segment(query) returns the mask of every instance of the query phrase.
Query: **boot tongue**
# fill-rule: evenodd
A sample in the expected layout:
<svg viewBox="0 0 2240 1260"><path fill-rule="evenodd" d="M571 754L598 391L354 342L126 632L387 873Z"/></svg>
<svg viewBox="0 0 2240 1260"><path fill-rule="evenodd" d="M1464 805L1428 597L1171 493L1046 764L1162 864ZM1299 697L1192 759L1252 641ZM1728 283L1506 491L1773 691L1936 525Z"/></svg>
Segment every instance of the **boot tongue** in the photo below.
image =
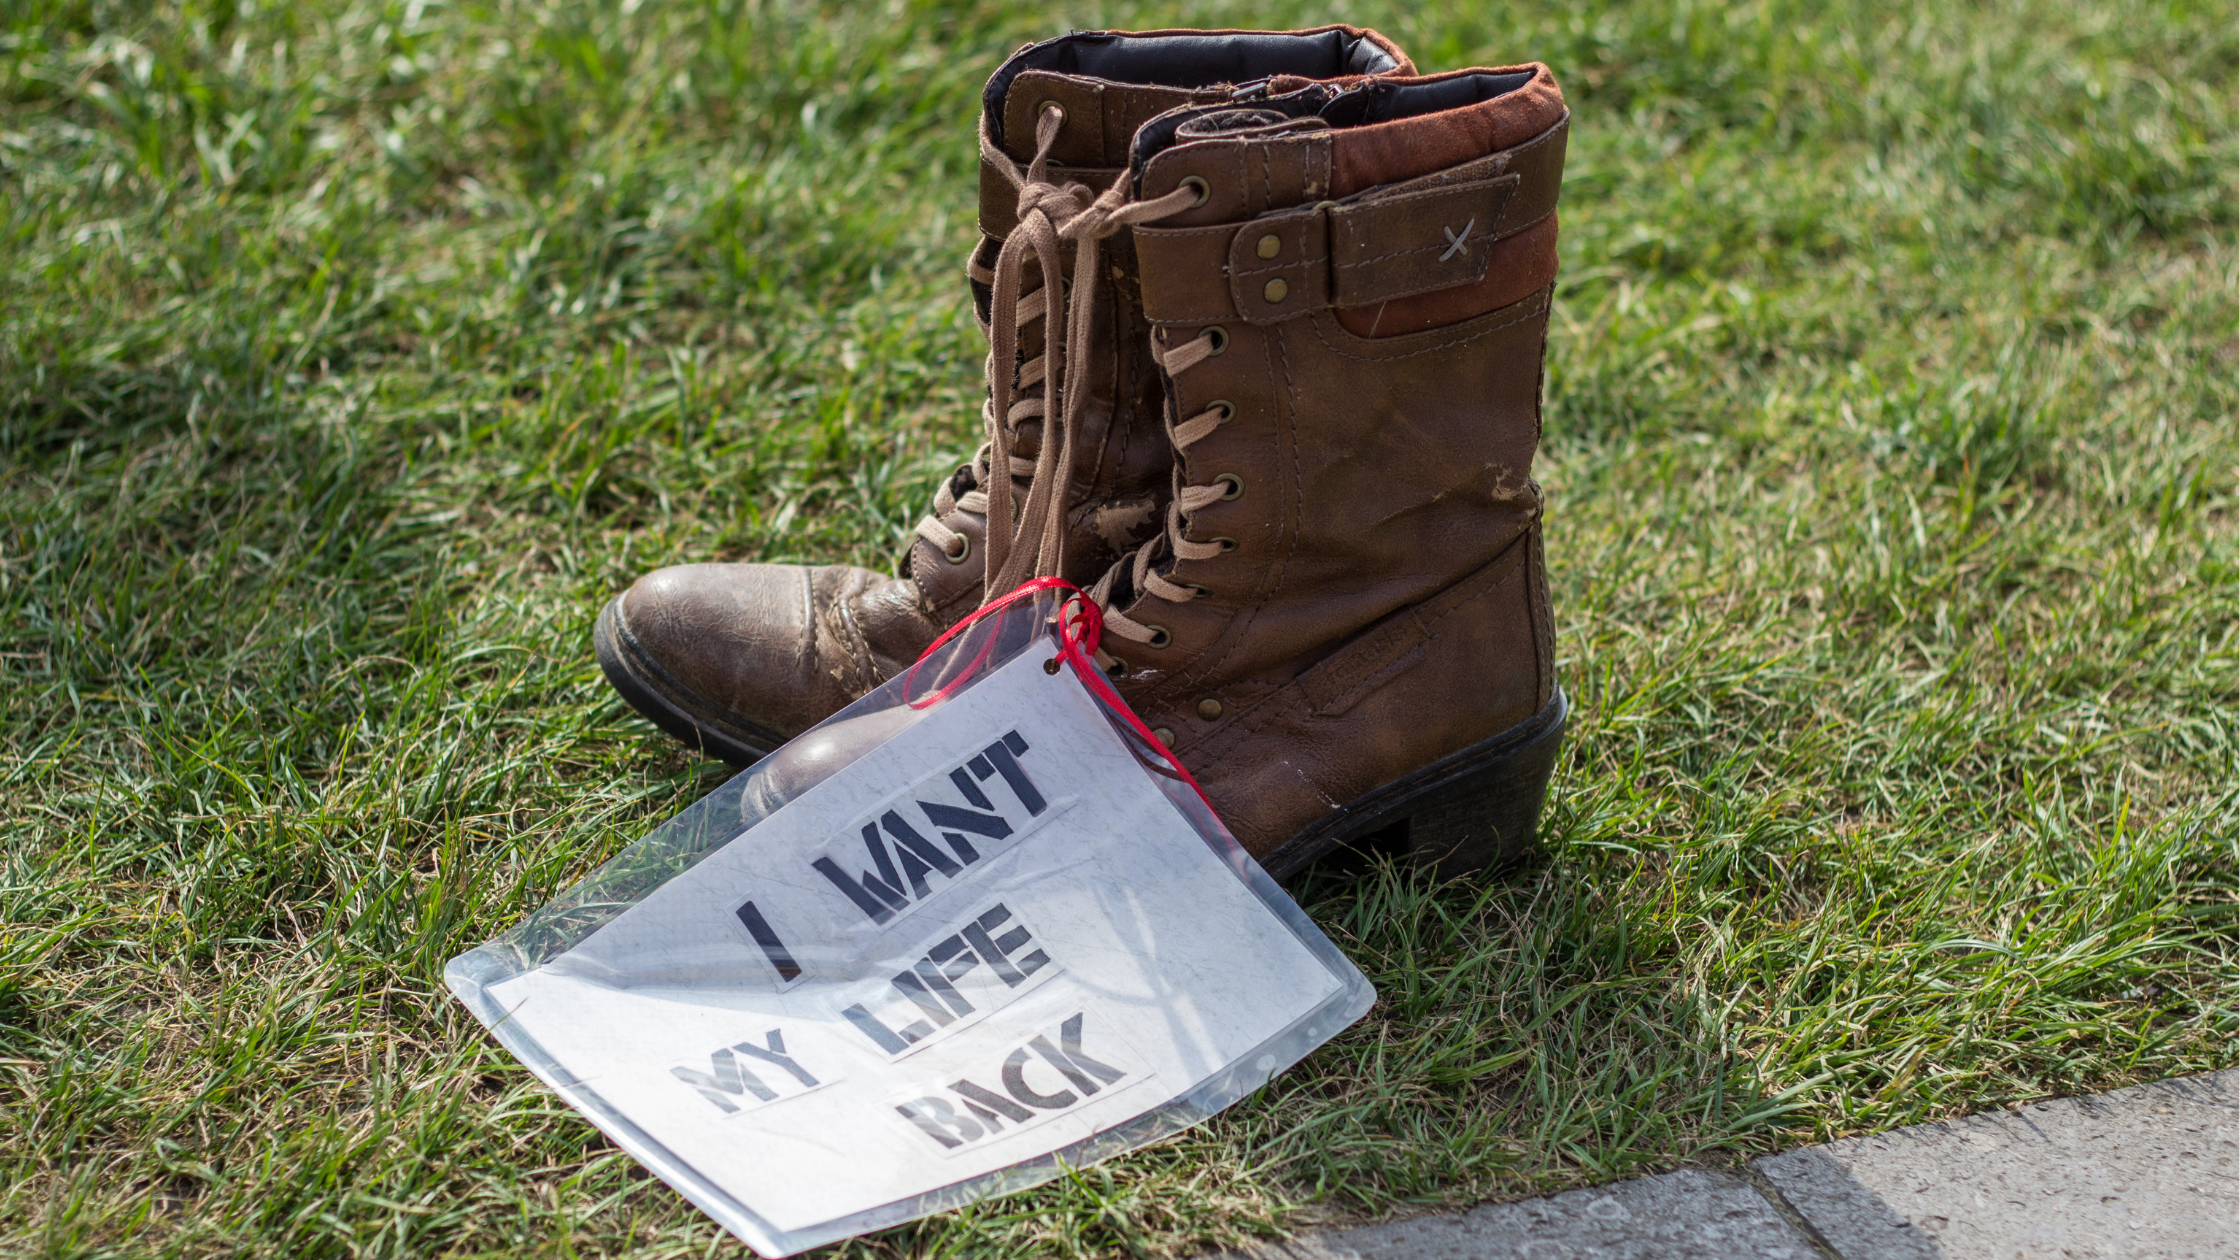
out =
<svg viewBox="0 0 2240 1260"><path fill-rule="evenodd" d="M1179 106L1151 119L1136 131L1130 147L1130 168L1139 182L1144 166L1153 156L1176 144L1219 137L1283 134L1327 128L1318 113L1337 91L1328 85L1313 84L1299 90L1279 95L1226 103Z"/></svg>
<svg viewBox="0 0 2240 1260"><path fill-rule="evenodd" d="M1321 127L1320 119L1294 119L1283 113L1270 109L1214 107L1211 111L1188 117L1176 128L1175 137L1178 142L1230 134L1308 126Z"/></svg>

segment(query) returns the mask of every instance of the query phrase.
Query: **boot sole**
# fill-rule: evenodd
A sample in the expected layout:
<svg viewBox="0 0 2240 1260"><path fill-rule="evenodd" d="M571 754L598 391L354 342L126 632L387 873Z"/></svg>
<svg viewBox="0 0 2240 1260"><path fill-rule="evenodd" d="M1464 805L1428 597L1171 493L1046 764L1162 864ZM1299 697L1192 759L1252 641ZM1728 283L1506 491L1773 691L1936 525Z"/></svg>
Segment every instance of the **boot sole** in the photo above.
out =
<svg viewBox="0 0 2240 1260"><path fill-rule="evenodd" d="M629 630L621 615L621 597L614 598L602 610L594 625L594 651L609 683L634 710L689 748L739 766L751 765L787 741L784 736L736 722L721 722L691 703L691 692L665 673Z"/></svg>
<svg viewBox="0 0 2240 1260"><path fill-rule="evenodd" d="M1537 839L1537 824L1568 717L1568 700L1559 686L1546 706L1527 721L1371 791L1307 827L1261 862L1273 878L1284 879L1332 850L1389 831L1397 833L1396 843L1376 848L1398 847L1416 866L1433 870L1440 879L1509 867L1521 859Z"/></svg>

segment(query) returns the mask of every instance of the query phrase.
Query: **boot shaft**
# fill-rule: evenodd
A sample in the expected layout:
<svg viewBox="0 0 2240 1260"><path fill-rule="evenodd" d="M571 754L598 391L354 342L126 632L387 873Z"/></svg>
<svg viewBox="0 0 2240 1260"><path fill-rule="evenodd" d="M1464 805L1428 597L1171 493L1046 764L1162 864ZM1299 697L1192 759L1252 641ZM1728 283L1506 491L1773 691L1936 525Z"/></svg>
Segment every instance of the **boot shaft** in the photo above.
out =
<svg viewBox="0 0 2240 1260"><path fill-rule="evenodd" d="M1018 169L1036 158L1037 123L1052 106L1064 117L1047 157L1049 182L1104 189L1126 168L1129 141L1140 124L1176 106L1224 100L1277 77L1304 82L1386 73L1412 74L1413 66L1400 50L1377 33L1341 25L1296 32L1178 31L1076 33L1029 46L1005 61L984 88L981 126L988 141ZM1066 368L1086 376L1087 398L1070 471L1067 575L1084 583L1157 529L1172 466L1163 431L1160 375L1148 352L1131 248L1123 235L1104 256L1110 272L1099 292L1087 361ZM941 522L965 541L947 553L923 539L913 544L900 569L916 580L938 620L952 620L980 602L986 519L978 514L950 511ZM968 269L977 313L985 328L991 309L990 283L997 253L1018 222L1018 189L990 156L982 157L979 242ZM1015 426L1015 454L1030 462L1039 452L1043 424L1029 418ZM1020 362L1033 362L1046 352L1039 325L1020 329ZM968 469L949 485L951 502L977 487Z"/></svg>
<svg viewBox="0 0 2240 1260"><path fill-rule="evenodd" d="M1555 210L1569 115L1546 67L1528 66L1330 86L1272 81L1261 98L1177 108L1140 128L1130 148L1135 199L1183 207L1132 228L1151 343L1165 368L1177 473L1168 533L1106 579L1106 642L1123 694L1193 770L1238 838L1262 861L1288 868L1422 775L1511 773L1517 739L1551 757L1561 718L1532 462L1538 445L1544 341L1555 268Z"/></svg>
<svg viewBox="0 0 2240 1260"><path fill-rule="evenodd" d="M1131 166L1141 200L1199 188L1201 204L1133 231L1153 345L1168 356L1211 351L1169 379L1176 422L1213 411L1226 417L1177 457L1181 486L1224 486L1226 496L1192 511L1183 541L1224 547L1207 558L1177 557L1161 576L1201 594L1185 603L1147 600L1144 615L1166 630L1167 647L1117 649L1136 668L1181 680L1272 672L1397 610L1429 598L1508 549L1537 521L1542 500L1530 472L1538 440L1542 351L1554 269L1555 211L1568 118L1548 70L1533 66L1376 82L1341 90L1315 85L1255 102L1174 110L1140 129Z"/></svg>
<svg viewBox="0 0 2240 1260"><path fill-rule="evenodd" d="M1050 156L1055 173L1101 189L1127 167L1135 131L1153 118L1178 107L1227 101L1278 82L1298 86L1378 75L1414 75L1412 61L1383 35L1361 28L1336 25L1300 31L1172 30L1074 33L1025 47L1002 64L982 90L982 123L996 146L1022 165L1034 157L1036 121L1044 105L1055 104L1066 112L1068 122ZM1015 197L1008 183L984 161L982 168L981 228L986 237L1001 240L1015 223Z"/></svg>

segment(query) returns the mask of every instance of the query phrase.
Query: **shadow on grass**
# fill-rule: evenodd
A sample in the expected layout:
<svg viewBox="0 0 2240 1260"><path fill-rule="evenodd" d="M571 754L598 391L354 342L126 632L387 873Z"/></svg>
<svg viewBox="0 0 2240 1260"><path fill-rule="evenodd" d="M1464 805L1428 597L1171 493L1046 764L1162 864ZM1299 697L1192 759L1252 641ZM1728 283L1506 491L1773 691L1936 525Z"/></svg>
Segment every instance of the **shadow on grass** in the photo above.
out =
<svg viewBox="0 0 2240 1260"><path fill-rule="evenodd" d="M1326 855L1288 882L1288 888L1377 985L1380 1000L1369 1016L1265 1094L1260 1114L1244 1122L1258 1148L1255 1165L1336 1206L1374 1210L1414 1200L1516 1195L1584 1179L1601 1180L1718 1157L1803 1106L1795 1090L1762 1090L1727 1042L1720 1012L1684 972L1663 965L1671 945L1597 884L1544 848L1505 870L1442 882L1407 865L1405 828L1389 828Z"/></svg>

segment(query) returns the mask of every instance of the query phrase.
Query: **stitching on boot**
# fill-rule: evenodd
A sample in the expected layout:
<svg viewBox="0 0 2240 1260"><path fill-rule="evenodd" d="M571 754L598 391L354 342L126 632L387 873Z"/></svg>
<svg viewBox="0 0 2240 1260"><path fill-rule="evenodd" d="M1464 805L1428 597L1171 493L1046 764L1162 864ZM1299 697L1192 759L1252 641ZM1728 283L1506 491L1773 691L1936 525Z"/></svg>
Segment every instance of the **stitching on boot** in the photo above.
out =
<svg viewBox="0 0 2240 1260"><path fill-rule="evenodd" d="M867 691L882 681L876 662L869 649L867 640L846 601L839 598L829 607L826 620L828 628L840 642L855 673L849 684L852 691Z"/></svg>
<svg viewBox="0 0 2240 1260"><path fill-rule="evenodd" d="M1121 293L1116 282L1111 305L1113 349L1113 408L1110 423L1117 435L1108 430L1107 451L1113 456L1112 489L1117 494L1129 463L1128 457L1136 440L1136 427L1142 417L1133 410L1137 396L1130 367L1131 347L1137 334L1133 312L1140 300L1140 294L1132 301ZM1121 422L1124 408L1129 412L1128 423ZM1117 449L1113 449L1113 439L1117 436Z"/></svg>
<svg viewBox="0 0 2240 1260"><path fill-rule="evenodd" d="M832 663L825 672L843 692L852 693L858 690L858 673L852 651L845 635L839 632L831 623L829 616L819 614L812 623L814 629L812 637L819 637L837 642L838 650L832 654Z"/></svg>
<svg viewBox="0 0 2240 1260"><path fill-rule="evenodd" d="M1309 322L1314 329L1317 338L1330 353L1360 362L1387 363L1452 349L1530 320L1546 311L1548 298L1552 292L1553 284L1513 305L1530 307L1503 320L1406 353L1383 356L1355 354L1333 345L1325 333L1322 322L1330 316L1328 311L1313 311ZM1505 307L1472 318L1482 319L1501 314ZM1468 321L1449 328L1468 327ZM1448 329L1434 330L1443 333Z"/></svg>
<svg viewBox="0 0 2240 1260"><path fill-rule="evenodd" d="M1192 324L1230 319L1237 316L1232 303L1223 299L1218 306L1197 306L1193 304L1187 309L1180 309L1186 300L1169 293L1162 295L1167 303L1157 315L1152 314L1147 305L1145 311L1147 321L1155 325ZM1169 237L1179 238L1188 237L1219 238L1224 241L1233 237L1239 227L1235 222L1207 228L1163 229L1138 229L1153 241L1151 251L1156 256L1160 252L1159 239ZM1201 296L1201 300L1215 300Z"/></svg>
<svg viewBox="0 0 2240 1260"><path fill-rule="evenodd" d="M809 569L804 567L798 571L804 610L803 625L809 628L809 633L802 638L796 677L814 677L816 672L816 647L817 629L821 620L817 611L814 595L814 588Z"/></svg>
<svg viewBox="0 0 2240 1260"><path fill-rule="evenodd" d="M1107 416L1104 440L1096 444L1091 463L1081 488L1082 495L1089 498L1116 491L1119 465L1113 467L1114 483L1108 490L1103 483L1107 460L1112 454L1114 430L1121 430L1123 449L1125 444L1125 426L1121 421L1124 405L1121 383L1123 353L1118 339L1123 335L1121 315L1125 300L1115 286L1099 286L1099 309L1090 313L1091 343L1096 341L1095 331L1098 315L1104 315L1113 346L1111 361L1111 406ZM1072 470L1068 469L1067 490L1070 500L1073 488ZM1101 259L1098 265L1110 268L1113 264L1107 259Z"/></svg>
<svg viewBox="0 0 2240 1260"><path fill-rule="evenodd" d="M1502 238L1489 229L1474 235L1467 232L1460 238L1450 236L1444 241L1431 245L1402 249L1348 262L1337 262L1333 256L1333 271L1363 267L1414 254L1443 251L1442 258L1460 250L1466 241L1468 249L1489 245ZM1372 203L1377 208L1397 207L1438 197L1450 197L1457 193L1474 193L1498 184L1500 179L1514 179L1513 175L1500 177L1475 183L1455 184L1422 192L1391 197ZM1475 217L1470 226L1475 231Z"/></svg>
<svg viewBox="0 0 2240 1260"><path fill-rule="evenodd" d="M1319 717L1338 717L1349 711L1366 695L1378 689L1400 674L1420 663L1428 656L1431 641L1426 639L1398 657L1387 663L1343 695L1328 703L1309 707L1310 714Z"/></svg>
<svg viewBox="0 0 2240 1260"><path fill-rule="evenodd" d="M1299 675L1297 681L1316 715L1334 716L1351 709L1372 680L1384 678L1403 658L1420 659L1430 636L1419 616L1409 614L1363 636Z"/></svg>
<svg viewBox="0 0 2240 1260"><path fill-rule="evenodd" d="M985 593L973 586L966 586L934 607L935 619L943 621L944 625L953 623L955 618L950 616L951 610L957 610L957 616L978 606Z"/></svg>
<svg viewBox="0 0 2240 1260"><path fill-rule="evenodd" d="M1530 531L1531 544L1527 557L1528 607L1533 623L1537 673L1536 694L1552 695L1555 685L1553 666L1554 640L1551 603L1546 597L1546 569L1543 536L1536 521Z"/></svg>
<svg viewBox="0 0 2240 1260"><path fill-rule="evenodd" d="M1106 470L1106 461L1111 456L1114 431L1125 428L1120 422L1124 399L1119 387L1122 354L1119 349L1119 312L1124 299L1115 286L1100 285L1097 295L1099 306L1090 313L1091 343L1096 343L1095 329L1099 315L1106 317L1115 339L1115 351L1112 357L1112 382L1111 405L1102 439L1095 444L1086 473L1078 478L1069 467L1064 492L1069 503L1079 498L1085 503L1109 492L1101 483ZM1079 509L1069 509L1065 523L1069 531L1074 523L1073 513ZM1108 258L1098 264L1108 267L1112 265ZM1090 382L1092 397L1096 382ZM1117 465L1113 471L1117 482Z"/></svg>
<svg viewBox="0 0 2240 1260"><path fill-rule="evenodd" d="M1425 624L1433 639L1437 639L1437 632L1432 629L1437 623L1458 612L1495 590L1502 588L1517 571L1524 558L1519 543L1531 535L1532 527L1528 525L1527 530L1488 563L1487 569L1502 566L1477 591L1459 599L1451 606L1431 617ZM1466 581L1442 594L1460 590L1467 585ZM1506 565L1501 564L1505 557L1511 557ZM1434 597L1428 604L1436 602L1438 597Z"/></svg>
<svg viewBox="0 0 2240 1260"><path fill-rule="evenodd" d="M1523 554L1517 544L1532 536L1529 528L1477 572L1414 608L1428 635L1422 646L1426 654L1439 637L1436 624L1503 586L1518 569ZM1200 754L1204 761L1203 773L1210 774L1225 764L1227 755L1269 726L1292 716L1312 716L1311 706L1297 678L1248 711L1242 713L1208 739ZM1480 589L1459 598L1449 607L1428 618L1422 617L1426 606L1466 590L1475 579Z"/></svg>
<svg viewBox="0 0 2240 1260"><path fill-rule="evenodd" d="M1232 236L1244 224L1232 222L1206 227L1186 228L1158 228L1140 227L1135 230L1140 234L1155 239L1174 238Z"/></svg>

